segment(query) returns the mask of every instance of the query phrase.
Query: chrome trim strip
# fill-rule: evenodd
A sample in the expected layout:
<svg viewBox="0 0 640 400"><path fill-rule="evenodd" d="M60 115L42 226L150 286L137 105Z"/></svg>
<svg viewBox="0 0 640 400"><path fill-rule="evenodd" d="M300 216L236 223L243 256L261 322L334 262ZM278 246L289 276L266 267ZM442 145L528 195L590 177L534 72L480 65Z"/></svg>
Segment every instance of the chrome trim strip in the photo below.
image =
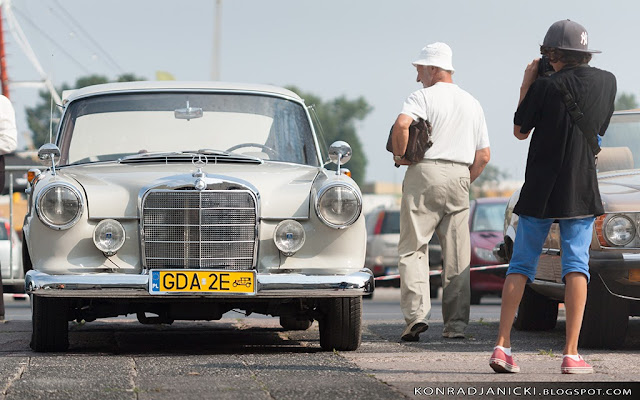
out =
<svg viewBox="0 0 640 400"><path fill-rule="evenodd" d="M265 217L261 217L260 220L263 221L269 221L280 222L288 219L298 221L305 221L309 220L309 217L276 217L269 216Z"/></svg>
<svg viewBox="0 0 640 400"><path fill-rule="evenodd" d="M148 294L149 274L131 274L103 273L79 275L52 275L31 269L25 276L25 288L27 292L45 296L70 297L96 297L109 298L112 291L118 297L132 297L165 298L168 295L152 295ZM314 297L346 296L372 293L374 289L374 281L373 274L369 269L365 268L357 272L346 275L269 274L257 274L257 288L256 297L264 296L269 297ZM188 295L185 297L231 298L237 298L237 295L215 295Z"/></svg>
<svg viewBox="0 0 640 400"><path fill-rule="evenodd" d="M112 219L118 221L137 221L139 218L136 216L107 216L103 217L88 217L87 219L90 221L94 221L99 222L105 219Z"/></svg>

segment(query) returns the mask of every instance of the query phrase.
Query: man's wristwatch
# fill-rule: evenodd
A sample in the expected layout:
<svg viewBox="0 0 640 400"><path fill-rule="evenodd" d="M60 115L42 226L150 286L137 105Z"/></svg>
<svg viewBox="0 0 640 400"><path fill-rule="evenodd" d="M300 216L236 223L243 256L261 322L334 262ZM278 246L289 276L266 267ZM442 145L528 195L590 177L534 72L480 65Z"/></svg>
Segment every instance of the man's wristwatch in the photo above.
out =
<svg viewBox="0 0 640 400"><path fill-rule="evenodd" d="M402 160L403 160L404 157L403 156L395 155L393 157L394 161L398 162Z"/></svg>

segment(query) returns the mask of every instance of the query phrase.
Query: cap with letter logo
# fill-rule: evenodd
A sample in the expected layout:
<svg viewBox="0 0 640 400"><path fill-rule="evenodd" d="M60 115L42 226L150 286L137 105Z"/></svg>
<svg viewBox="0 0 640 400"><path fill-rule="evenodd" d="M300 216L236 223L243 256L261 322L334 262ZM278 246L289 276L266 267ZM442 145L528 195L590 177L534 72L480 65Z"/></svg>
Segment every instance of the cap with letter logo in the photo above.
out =
<svg viewBox="0 0 640 400"><path fill-rule="evenodd" d="M576 22L567 19L556 22L548 29L543 42L543 46L565 50L569 50L590 53L601 53L601 51L588 48L588 34L585 28Z"/></svg>

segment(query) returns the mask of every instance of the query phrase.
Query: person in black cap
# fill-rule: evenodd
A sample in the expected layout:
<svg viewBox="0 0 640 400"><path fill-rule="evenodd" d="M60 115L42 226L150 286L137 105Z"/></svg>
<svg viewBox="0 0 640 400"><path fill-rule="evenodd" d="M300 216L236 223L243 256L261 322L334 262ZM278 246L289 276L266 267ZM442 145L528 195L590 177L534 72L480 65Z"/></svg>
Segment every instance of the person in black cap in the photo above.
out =
<svg viewBox="0 0 640 400"><path fill-rule="evenodd" d="M520 372L512 357L510 334L515 315L526 285L534 279L541 250L551 225L556 220L560 221L562 278L565 283L566 339L561 368L561 373L592 373L593 369L578 353L578 342L586 300L589 271L589 250L595 217L604 213L596 176L595 156L599 150L597 136L604 134L613 112L616 93L616 79L612 73L588 66L593 53L601 52L588 47L588 34L585 28L574 21L563 20L554 23L549 29L539 50L552 68L551 74L542 74L541 59L533 60L526 68L520 92L519 104L514 117L514 135L520 140L527 139L533 131L528 154L524 185L514 211L519 217L513 252L503 289L500 324L496 346L490 360L490 367L497 372Z"/></svg>

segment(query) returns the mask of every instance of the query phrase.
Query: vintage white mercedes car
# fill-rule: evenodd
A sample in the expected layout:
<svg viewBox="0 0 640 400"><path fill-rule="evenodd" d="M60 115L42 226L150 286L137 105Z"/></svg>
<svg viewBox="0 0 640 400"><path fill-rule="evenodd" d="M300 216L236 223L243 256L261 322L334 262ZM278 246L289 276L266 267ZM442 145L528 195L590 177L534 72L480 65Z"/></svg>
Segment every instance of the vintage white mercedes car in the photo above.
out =
<svg viewBox="0 0 640 400"><path fill-rule="evenodd" d="M25 282L33 306L32 348L37 351L61 351L68 348L68 322L135 314L141 323L170 323L176 320L218 320L229 309L278 316L283 329L308 329L314 319L319 321L321 349L355 350L361 342L362 296L374 291L373 274L364 267L366 236L360 189L339 167L352 157L349 145L338 141L329 148L328 157L338 165L336 172L327 169L307 107L294 92L271 86L214 83L135 82L91 86L64 95L64 109L55 144L45 144L38 155L50 168L31 171L28 212L24 225L24 261L27 271Z"/></svg>

